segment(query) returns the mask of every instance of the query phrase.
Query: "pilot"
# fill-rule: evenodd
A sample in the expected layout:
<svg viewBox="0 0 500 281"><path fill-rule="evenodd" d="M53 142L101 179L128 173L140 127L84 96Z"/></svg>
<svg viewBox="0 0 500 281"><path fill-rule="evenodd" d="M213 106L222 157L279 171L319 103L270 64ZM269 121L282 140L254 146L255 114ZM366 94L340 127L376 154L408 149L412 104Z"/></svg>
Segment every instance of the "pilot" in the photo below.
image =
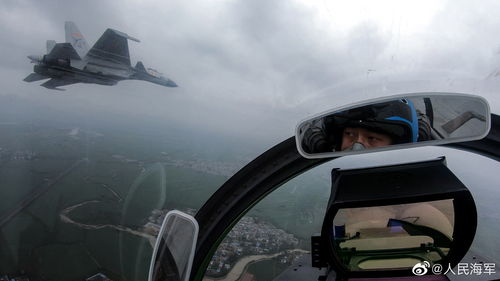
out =
<svg viewBox="0 0 500 281"><path fill-rule="evenodd" d="M327 116L316 121L305 131L303 138L303 146L307 153L319 153L323 152L359 150L387 146L393 144L400 144L426 140L430 134L427 132L431 129L424 115L415 110L412 102L406 99L399 99L392 101L379 103L356 108Z"/></svg>
<svg viewBox="0 0 500 281"><path fill-rule="evenodd" d="M381 132L373 131L369 129L361 127L345 127L342 136L341 151L350 151L361 150L367 148L372 148L386 146L393 144L393 138L388 134Z"/></svg>

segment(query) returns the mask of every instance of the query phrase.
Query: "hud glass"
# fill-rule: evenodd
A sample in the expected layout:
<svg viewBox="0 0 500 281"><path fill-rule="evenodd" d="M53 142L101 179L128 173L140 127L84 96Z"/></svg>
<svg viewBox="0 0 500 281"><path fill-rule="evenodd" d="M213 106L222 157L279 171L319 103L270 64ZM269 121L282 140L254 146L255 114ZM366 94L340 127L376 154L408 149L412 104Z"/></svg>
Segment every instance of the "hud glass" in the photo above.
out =
<svg viewBox="0 0 500 281"><path fill-rule="evenodd" d="M452 199L406 204L356 208L346 208L340 209L333 220L334 230L334 249L341 262L351 271L357 271L383 269L398 269L411 268L416 264L423 261L434 263L439 262L447 256L453 241L454 221L454 209Z"/></svg>

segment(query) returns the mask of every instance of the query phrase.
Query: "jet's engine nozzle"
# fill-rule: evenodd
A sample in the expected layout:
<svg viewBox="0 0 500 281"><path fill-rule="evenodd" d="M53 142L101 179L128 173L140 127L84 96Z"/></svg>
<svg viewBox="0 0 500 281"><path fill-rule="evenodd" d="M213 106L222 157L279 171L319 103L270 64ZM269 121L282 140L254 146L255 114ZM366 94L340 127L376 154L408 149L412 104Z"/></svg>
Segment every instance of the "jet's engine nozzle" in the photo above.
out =
<svg viewBox="0 0 500 281"><path fill-rule="evenodd" d="M31 63L39 63L43 61L43 56L37 55L29 55L27 56L31 61Z"/></svg>

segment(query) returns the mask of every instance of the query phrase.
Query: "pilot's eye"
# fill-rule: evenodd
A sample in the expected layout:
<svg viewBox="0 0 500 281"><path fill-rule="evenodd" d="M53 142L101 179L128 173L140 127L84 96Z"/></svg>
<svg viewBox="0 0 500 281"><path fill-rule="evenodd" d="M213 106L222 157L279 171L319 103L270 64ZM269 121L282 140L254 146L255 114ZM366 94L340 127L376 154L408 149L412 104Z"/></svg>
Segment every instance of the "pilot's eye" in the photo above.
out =
<svg viewBox="0 0 500 281"><path fill-rule="evenodd" d="M372 135L368 136L369 141L370 140L374 140L375 141L382 140L378 137L373 135Z"/></svg>
<svg viewBox="0 0 500 281"><path fill-rule="evenodd" d="M353 137L355 137L355 132L352 130L347 129L345 130L344 131L344 136Z"/></svg>
<svg viewBox="0 0 500 281"><path fill-rule="evenodd" d="M385 142L385 137L377 134L371 134L367 136L368 141L373 144L377 144L380 143Z"/></svg>

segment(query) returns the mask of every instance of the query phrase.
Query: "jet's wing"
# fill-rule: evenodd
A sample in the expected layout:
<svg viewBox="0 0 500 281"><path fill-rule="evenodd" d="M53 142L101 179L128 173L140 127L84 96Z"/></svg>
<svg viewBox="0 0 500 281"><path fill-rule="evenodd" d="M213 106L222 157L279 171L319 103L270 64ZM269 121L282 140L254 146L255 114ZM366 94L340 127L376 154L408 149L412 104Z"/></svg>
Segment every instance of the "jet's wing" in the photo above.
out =
<svg viewBox="0 0 500 281"><path fill-rule="evenodd" d="M46 42L47 54L50 53L55 46L57 44L55 40L47 40Z"/></svg>
<svg viewBox="0 0 500 281"><path fill-rule="evenodd" d="M63 86L78 83L79 83L79 81L71 79L57 79L53 78L40 85L48 89L50 89L64 91L64 89L60 89L56 87Z"/></svg>
<svg viewBox="0 0 500 281"><path fill-rule="evenodd" d="M23 81L28 82L32 82L47 79L51 77L46 76L36 73L31 73L31 74L27 76L27 77L23 79Z"/></svg>
<svg viewBox="0 0 500 281"><path fill-rule="evenodd" d="M87 57L90 61L94 59L98 60L102 60L109 61L114 63L123 64L129 66L131 65L130 61L128 44L127 39L139 42L140 41L122 32L111 29L107 29L99 39L90 50L87 55Z"/></svg>
<svg viewBox="0 0 500 281"><path fill-rule="evenodd" d="M80 56L77 53L71 44L72 43L58 43L54 45L49 54L47 54L47 58L50 59L55 59L59 58L66 59L74 59L81 60Z"/></svg>

